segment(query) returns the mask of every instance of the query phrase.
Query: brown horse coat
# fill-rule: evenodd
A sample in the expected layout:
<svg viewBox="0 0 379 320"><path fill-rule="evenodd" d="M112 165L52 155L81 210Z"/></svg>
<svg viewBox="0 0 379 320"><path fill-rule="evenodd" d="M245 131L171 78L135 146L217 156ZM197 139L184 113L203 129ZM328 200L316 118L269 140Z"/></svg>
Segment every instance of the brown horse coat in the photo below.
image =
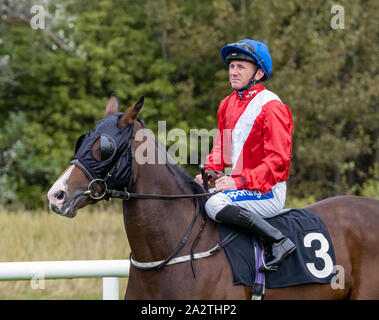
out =
<svg viewBox="0 0 379 320"><path fill-rule="evenodd" d="M377 230L379 223L379 201L363 197L349 196L340 196L318 202L307 207L319 215L327 227L333 242L337 265L342 265L344 278L339 282L342 288L334 289L330 284L310 284L291 287L266 290L265 299L379 299L379 276L376 269L379 264L379 234ZM125 299L249 299L251 295L251 287L233 286L232 273L225 252L221 250L211 257L195 260L196 278L194 280L189 262L165 266L160 270L142 271L131 266L129 279ZM133 199L124 202L124 220L125 228L134 259L139 262L150 262L166 259L183 237L193 217L195 208L193 200L183 199L173 201L157 200ZM139 164L134 160L134 184L132 192L146 194L183 194L192 193L190 185L178 167L162 164ZM91 203L91 199L84 195L89 182L85 174L77 167L71 167L64 172L51 189L48 195L50 206L54 205L54 211L63 215L73 217L77 209ZM220 241L216 224L208 221L195 252L205 251L213 247ZM120 125L126 126L135 121L135 132L143 128L136 120L144 100L139 100L136 104L126 110L120 120ZM165 154L157 148L154 141L150 137L142 141L133 141L134 152L144 142L155 148L155 156L165 158ZM200 216L189 239L178 256L189 254L191 245L200 227ZM107 105L106 113L116 113L119 109L117 98L112 96ZM93 149L94 154L99 153L98 144Z"/></svg>

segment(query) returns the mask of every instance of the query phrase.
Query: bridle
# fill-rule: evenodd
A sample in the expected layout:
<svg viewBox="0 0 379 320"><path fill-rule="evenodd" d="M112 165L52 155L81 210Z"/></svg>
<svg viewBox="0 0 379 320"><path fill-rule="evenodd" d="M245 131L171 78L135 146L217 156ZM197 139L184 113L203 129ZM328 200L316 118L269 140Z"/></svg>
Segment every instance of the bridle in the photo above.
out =
<svg viewBox="0 0 379 320"><path fill-rule="evenodd" d="M122 191L108 188L108 182L118 168L121 159L128 152L132 152L132 159L134 159L132 144L134 140L134 134L129 138L127 147L117 160L114 165L104 178L99 178L93 175L82 162L77 159L73 160L69 163L79 168L86 176L90 180L87 190L81 194L90 197L94 203L102 199L109 200L112 198L118 198L124 200L129 200L135 198L139 199L162 200L167 200L186 199L191 198L196 200L202 197L208 197L220 192L209 192L197 194L187 194L165 195L147 194L133 193L129 192L133 182L133 177L131 176L127 186ZM199 231L192 244L188 259L184 260L179 258L174 258L184 246L192 233L193 228L201 210L199 201L195 201L195 214L183 238L169 256L165 259L156 263L144 263L136 262L132 257L132 252L130 255L130 260L133 266L141 270L150 270L154 269L159 270L165 265L190 260L193 276L195 277L193 261L195 259L212 255L234 239L239 234L233 234L225 239L210 250L198 254L194 254L194 250L205 227L206 219L206 215L202 214L202 219ZM220 171L215 172L211 171L205 172L204 167L201 167L205 190L208 191L208 177L210 176L215 179L219 178L222 175ZM140 123L144 126L143 122ZM99 192L97 187L99 187ZM176 259L177 261L173 262Z"/></svg>
<svg viewBox="0 0 379 320"><path fill-rule="evenodd" d="M75 158L75 159L69 162L79 168L86 176L90 181L86 191L81 194L86 195L96 202L102 199L109 200L112 198L118 198L124 200L128 200L132 198L164 200L171 200L189 198L196 198L210 196L216 193L208 192L208 177L205 173L204 167L201 167L202 173L204 180L204 188L207 192L199 194L188 194L166 195L144 194L129 192L133 184L133 160L130 164L131 168L131 173L126 186L121 190L112 189L108 187L112 178L116 172L120 165L120 162L127 153L131 153L131 159L134 159L132 144L134 140L134 132L128 138L127 145L123 153L119 155L111 169L105 174L105 178L101 178L94 176L84 163ZM213 171L209 171L208 174L215 178L217 178L224 174L217 170L217 177ZM81 136L77 142L76 151L79 149L84 139ZM144 121L137 119L144 128L145 128ZM98 190L95 186L99 186L100 192ZM93 189L94 192L90 191ZM132 131L134 131L133 127Z"/></svg>
<svg viewBox="0 0 379 320"><path fill-rule="evenodd" d="M111 171L107 173L106 177L103 179L94 177L90 172L78 159L74 159L69 163L74 165L80 169L86 175L90 182L87 188L88 189L81 194L83 195L87 195L96 202L102 199L109 200L112 198L118 198L124 200L129 200L132 198L144 199L159 200L172 200L190 198L194 199L197 198L211 196L219 192L209 192L197 194L186 194L166 195L146 194L136 193L132 193L128 191L128 187L125 187L123 191L113 189L109 189L107 185L107 181L112 177L112 173L117 164L113 167ZM99 193L95 185L100 185L101 192ZM92 193L91 189L92 187L95 193ZM208 180L205 177L204 182ZM210 174L210 171L205 174ZM205 175L203 173L203 178Z"/></svg>

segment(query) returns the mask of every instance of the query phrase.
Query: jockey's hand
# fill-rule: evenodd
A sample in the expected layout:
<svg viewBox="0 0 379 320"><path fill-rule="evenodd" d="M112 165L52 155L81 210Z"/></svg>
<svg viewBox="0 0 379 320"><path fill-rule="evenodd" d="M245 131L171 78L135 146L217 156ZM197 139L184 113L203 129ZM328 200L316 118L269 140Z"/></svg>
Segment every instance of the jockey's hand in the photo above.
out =
<svg viewBox="0 0 379 320"><path fill-rule="evenodd" d="M228 176L223 176L216 180L215 183L216 191L220 191L235 190L237 189L234 179Z"/></svg>
<svg viewBox="0 0 379 320"><path fill-rule="evenodd" d="M196 176L194 180L196 182L200 185L203 186L203 181L202 176L203 175L200 174L196 175Z"/></svg>

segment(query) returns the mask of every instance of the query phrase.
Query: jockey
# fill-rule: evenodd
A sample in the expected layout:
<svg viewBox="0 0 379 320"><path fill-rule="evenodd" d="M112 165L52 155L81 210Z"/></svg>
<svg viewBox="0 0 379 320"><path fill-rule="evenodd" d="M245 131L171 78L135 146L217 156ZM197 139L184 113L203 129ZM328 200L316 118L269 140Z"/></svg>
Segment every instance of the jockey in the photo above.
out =
<svg viewBox="0 0 379 320"><path fill-rule="evenodd" d="M232 169L230 176L223 176L215 181L216 191L222 191L209 198L205 206L208 216L216 221L246 228L272 245L272 259L266 263L265 270L272 271L277 270L279 264L296 248L293 242L263 219L276 216L283 210L286 197L286 181L289 177L292 143L293 122L291 112L278 96L264 87L261 83L271 77L271 58L266 44L253 40L245 39L222 47L221 52L222 59L229 68L229 80L234 92L222 100L217 113L218 133L211 152L207 158L205 170L222 170L231 165ZM202 185L203 181L201 175L197 175L194 180Z"/></svg>

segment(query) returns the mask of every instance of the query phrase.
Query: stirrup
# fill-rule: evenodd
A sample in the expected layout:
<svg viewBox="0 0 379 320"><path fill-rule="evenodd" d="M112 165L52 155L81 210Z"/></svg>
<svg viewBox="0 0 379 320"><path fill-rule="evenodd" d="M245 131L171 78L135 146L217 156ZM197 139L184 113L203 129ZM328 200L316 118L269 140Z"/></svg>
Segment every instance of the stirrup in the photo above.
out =
<svg viewBox="0 0 379 320"><path fill-rule="evenodd" d="M269 271L277 271L278 269L278 265L275 264L270 266L270 265L268 266L266 265L264 255L265 255L264 251L264 247L262 245L262 260L261 258L262 266L257 270L260 272L264 272L262 273Z"/></svg>
<svg viewBox="0 0 379 320"><path fill-rule="evenodd" d="M268 272L268 271L270 272L277 271L279 267L277 264L267 266L263 260L263 265L259 268L259 272Z"/></svg>
<svg viewBox="0 0 379 320"><path fill-rule="evenodd" d="M267 264L263 263L263 264L259 270L260 272L269 271L277 271L279 267L279 266L284 260L284 259L294 251L296 250L296 246L294 244L289 238L286 238L279 242L279 244L284 245L285 248L288 243L285 242L289 240L289 245L291 245L287 248L285 249L288 249L281 257L280 259L271 265L270 264L270 260ZM275 257L271 260L275 260L277 258Z"/></svg>

